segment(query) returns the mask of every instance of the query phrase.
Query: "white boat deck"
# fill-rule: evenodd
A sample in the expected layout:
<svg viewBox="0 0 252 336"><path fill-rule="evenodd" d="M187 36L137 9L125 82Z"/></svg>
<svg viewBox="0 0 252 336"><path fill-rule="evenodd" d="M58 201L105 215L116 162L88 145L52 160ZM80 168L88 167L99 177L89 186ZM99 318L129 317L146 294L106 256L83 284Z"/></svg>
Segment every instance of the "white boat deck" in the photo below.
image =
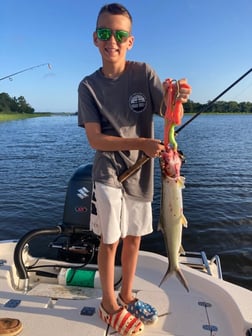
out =
<svg viewBox="0 0 252 336"><path fill-rule="evenodd" d="M168 279L159 289L158 285L167 267L166 257L142 251L139 257L139 265L134 284L134 289L138 298L150 303L156 307L159 313L159 321L153 326L146 326L143 335L154 336L169 335L178 336L245 336L248 329L252 328L252 292L182 265L181 266L190 286L190 293L186 291L175 277ZM70 336L85 335L89 336L110 335L118 335L112 328L107 331L105 323L101 321L97 313L101 297L101 292L100 288L89 289L66 287L55 284L40 284L27 294L15 291L12 287L10 273L13 262L10 251L14 249L14 243L10 242L4 245L0 243L0 259L8 261L0 267L0 317L17 318L23 323L23 330L19 335L24 336ZM81 310L85 307L95 307L96 312L90 316L81 315ZM17 307L8 307L9 300L21 300Z"/></svg>

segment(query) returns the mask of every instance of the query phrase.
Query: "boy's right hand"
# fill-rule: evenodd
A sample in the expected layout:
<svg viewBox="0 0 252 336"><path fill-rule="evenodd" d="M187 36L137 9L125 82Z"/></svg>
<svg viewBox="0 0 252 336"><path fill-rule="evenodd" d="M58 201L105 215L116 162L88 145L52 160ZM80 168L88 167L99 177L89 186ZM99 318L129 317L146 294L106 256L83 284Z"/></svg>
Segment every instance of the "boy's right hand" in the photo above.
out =
<svg viewBox="0 0 252 336"><path fill-rule="evenodd" d="M155 158L160 156L162 151L165 151L165 147L162 141L161 140L153 139L145 139L143 149L142 149L143 151L146 155L147 156L151 158Z"/></svg>

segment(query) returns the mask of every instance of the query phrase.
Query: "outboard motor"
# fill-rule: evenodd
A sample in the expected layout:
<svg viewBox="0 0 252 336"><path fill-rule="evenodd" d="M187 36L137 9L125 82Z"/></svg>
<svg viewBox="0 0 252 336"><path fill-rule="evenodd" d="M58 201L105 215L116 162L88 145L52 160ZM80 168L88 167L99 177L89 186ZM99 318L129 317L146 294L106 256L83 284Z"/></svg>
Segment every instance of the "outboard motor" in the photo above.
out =
<svg viewBox="0 0 252 336"><path fill-rule="evenodd" d="M19 280L17 288L26 292L29 287L29 273L33 267L27 267L23 259L23 250L27 251L30 241L36 237L48 235L48 236L55 235L56 237L48 246L57 250L57 256L56 260L64 261L70 264L74 263L75 265L68 265L68 269L75 274L80 282L81 277L87 273L83 272L87 264L97 264L97 254L100 241L99 237L94 234L90 229L90 214L92 191L92 179L91 174L93 166L89 164L80 166L74 173L69 181L65 201L63 219L63 223L54 227L35 229L25 234L18 242L15 248L14 255L14 262ZM121 281L121 268L118 268L118 276L115 281L115 287L119 285ZM47 276L43 270L36 270L37 275ZM64 274L68 274L60 262L59 267L63 268ZM55 269L55 264L52 265Z"/></svg>
<svg viewBox="0 0 252 336"><path fill-rule="evenodd" d="M64 212L63 217L63 224L67 226L74 226L81 227L86 230L90 230L89 222L90 220L90 208L92 193L92 181L91 177L92 171L92 164L87 164L79 167L72 176L69 182L65 200Z"/></svg>
<svg viewBox="0 0 252 336"><path fill-rule="evenodd" d="M59 252L58 255L59 259L64 261L82 263L96 262L96 254L99 243L99 239L90 229L90 211L92 192L92 167L91 163L86 165L81 165L74 173L69 181L65 201L63 220L63 228L64 226L63 234L59 235L50 245L50 247L57 248Z"/></svg>

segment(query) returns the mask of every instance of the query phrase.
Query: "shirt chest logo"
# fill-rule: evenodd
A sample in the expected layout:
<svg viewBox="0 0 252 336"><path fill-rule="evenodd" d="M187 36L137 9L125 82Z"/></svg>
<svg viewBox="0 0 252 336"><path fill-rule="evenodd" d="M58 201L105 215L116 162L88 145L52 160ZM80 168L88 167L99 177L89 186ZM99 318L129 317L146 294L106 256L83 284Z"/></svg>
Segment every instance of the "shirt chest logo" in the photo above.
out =
<svg viewBox="0 0 252 336"><path fill-rule="evenodd" d="M130 110L136 113L141 113L146 109L147 105L147 101L145 95L141 93L135 93L131 95L129 99L129 106Z"/></svg>

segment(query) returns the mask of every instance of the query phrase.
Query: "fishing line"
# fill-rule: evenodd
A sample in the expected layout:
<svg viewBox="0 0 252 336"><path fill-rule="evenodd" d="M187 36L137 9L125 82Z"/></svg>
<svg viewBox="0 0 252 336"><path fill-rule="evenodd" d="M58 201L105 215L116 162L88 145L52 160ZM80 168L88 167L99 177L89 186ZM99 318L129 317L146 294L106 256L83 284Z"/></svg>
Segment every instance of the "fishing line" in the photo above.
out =
<svg viewBox="0 0 252 336"><path fill-rule="evenodd" d="M198 116L202 113L207 111L216 101L232 88L239 82L249 74L252 70L252 68L250 68L250 69L234 82L227 88L223 91L211 101L207 104L198 112L191 118L175 131L177 135L182 129L183 129L190 123Z"/></svg>
<svg viewBox="0 0 252 336"><path fill-rule="evenodd" d="M238 98L239 97L240 97L245 93L246 93L247 90L252 86L252 82L249 83L249 84L235 95L232 96L233 99L231 100L234 100Z"/></svg>

